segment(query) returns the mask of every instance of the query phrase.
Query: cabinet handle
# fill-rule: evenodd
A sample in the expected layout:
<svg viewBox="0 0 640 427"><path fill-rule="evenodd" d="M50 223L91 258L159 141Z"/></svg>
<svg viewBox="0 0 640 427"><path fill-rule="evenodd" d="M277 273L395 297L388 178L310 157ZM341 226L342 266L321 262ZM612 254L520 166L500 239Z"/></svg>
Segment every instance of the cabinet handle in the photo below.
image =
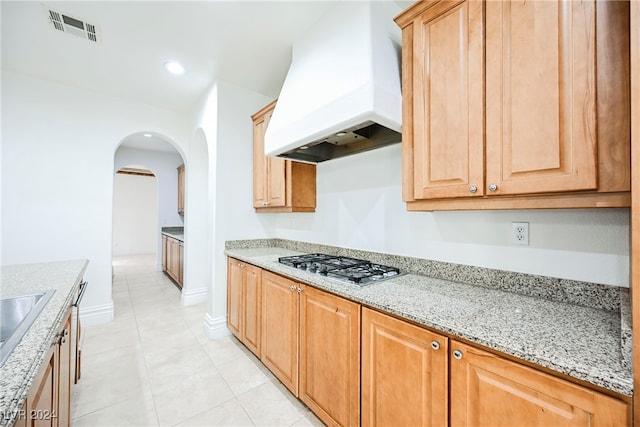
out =
<svg viewBox="0 0 640 427"><path fill-rule="evenodd" d="M291 291L295 291L296 287L293 285L291 285L290 288Z"/></svg>
<svg viewBox="0 0 640 427"><path fill-rule="evenodd" d="M439 342L434 340L434 341L431 342L431 346L433 350L437 350L436 351L440 349L440 344Z"/></svg>
<svg viewBox="0 0 640 427"><path fill-rule="evenodd" d="M477 186L473 185L472 184L469 188L470 193L476 193L477 191Z"/></svg>
<svg viewBox="0 0 640 427"><path fill-rule="evenodd" d="M269 202L265 201L264 203L263 201L263 206L268 206L269 204Z"/></svg>
<svg viewBox="0 0 640 427"><path fill-rule="evenodd" d="M462 351L458 350L454 350L453 353L453 357L458 360L461 360L463 358L463 354Z"/></svg>
<svg viewBox="0 0 640 427"><path fill-rule="evenodd" d="M494 192L498 189L498 186L495 184L490 184L489 187L489 191Z"/></svg>
<svg viewBox="0 0 640 427"><path fill-rule="evenodd" d="M298 294L299 293L301 293L303 289L299 287L297 289Z"/></svg>

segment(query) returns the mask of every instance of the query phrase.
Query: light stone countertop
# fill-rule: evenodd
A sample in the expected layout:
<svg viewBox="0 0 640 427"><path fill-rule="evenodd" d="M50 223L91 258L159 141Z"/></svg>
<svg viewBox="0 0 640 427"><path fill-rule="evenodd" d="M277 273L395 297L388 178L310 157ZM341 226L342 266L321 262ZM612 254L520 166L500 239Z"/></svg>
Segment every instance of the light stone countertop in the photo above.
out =
<svg viewBox="0 0 640 427"><path fill-rule="evenodd" d="M372 282L363 286L346 283L281 264L277 258L304 253L280 247L226 248L225 254L368 306L418 323L446 334L453 338L458 337L630 397L633 393L632 371L622 363L620 311L599 309L519 294L472 284L467 284L415 274L406 274L378 282Z"/></svg>
<svg viewBox="0 0 640 427"><path fill-rule="evenodd" d="M18 412L22 407L33 381L41 366L55 334L60 327L64 316L71 305L88 264L88 260L72 260L57 262L1 266L0 275L0 297L7 297L33 293L51 289L57 290L24 336L0 368L0 426L11 426L14 422Z"/></svg>
<svg viewBox="0 0 640 427"><path fill-rule="evenodd" d="M162 227L161 233L168 236L178 240L184 242L184 227Z"/></svg>

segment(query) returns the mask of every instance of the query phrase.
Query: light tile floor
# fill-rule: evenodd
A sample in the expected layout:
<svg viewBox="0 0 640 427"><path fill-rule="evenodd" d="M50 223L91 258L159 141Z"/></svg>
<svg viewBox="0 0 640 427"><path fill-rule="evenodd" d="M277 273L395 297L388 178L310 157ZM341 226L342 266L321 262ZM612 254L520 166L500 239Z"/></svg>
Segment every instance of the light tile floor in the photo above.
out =
<svg viewBox="0 0 640 427"><path fill-rule="evenodd" d="M85 328L82 352L82 378L72 389L72 426L310 426L323 426L321 422L276 379L249 350L233 337L209 341L204 334L205 304L182 306L179 289L162 273L155 270L155 256L114 257L113 297L115 305L115 321Z"/></svg>

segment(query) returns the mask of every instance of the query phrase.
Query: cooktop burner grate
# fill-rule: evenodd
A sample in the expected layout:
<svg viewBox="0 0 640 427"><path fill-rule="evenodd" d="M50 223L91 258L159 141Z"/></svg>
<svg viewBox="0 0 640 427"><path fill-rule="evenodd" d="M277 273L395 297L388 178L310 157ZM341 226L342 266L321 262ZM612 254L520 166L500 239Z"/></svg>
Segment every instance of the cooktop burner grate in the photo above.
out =
<svg viewBox="0 0 640 427"><path fill-rule="evenodd" d="M299 269L353 283L358 284L363 284L392 277L401 274L398 268L376 264L368 261L347 257L336 256L318 253L302 255L285 257L278 258L280 263Z"/></svg>

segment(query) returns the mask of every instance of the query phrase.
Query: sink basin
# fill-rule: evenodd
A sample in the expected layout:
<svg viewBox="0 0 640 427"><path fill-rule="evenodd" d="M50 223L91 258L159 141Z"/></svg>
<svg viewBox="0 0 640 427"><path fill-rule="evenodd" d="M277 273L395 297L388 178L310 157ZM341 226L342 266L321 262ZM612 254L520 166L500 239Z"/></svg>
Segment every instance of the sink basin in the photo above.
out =
<svg viewBox="0 0 640 427"><path fill-rule="evenodd" d="M0 365L3 364L11 352L23 337L55 292L56 291L52 289L42 292L3 298L0 299Z"/></svg>

